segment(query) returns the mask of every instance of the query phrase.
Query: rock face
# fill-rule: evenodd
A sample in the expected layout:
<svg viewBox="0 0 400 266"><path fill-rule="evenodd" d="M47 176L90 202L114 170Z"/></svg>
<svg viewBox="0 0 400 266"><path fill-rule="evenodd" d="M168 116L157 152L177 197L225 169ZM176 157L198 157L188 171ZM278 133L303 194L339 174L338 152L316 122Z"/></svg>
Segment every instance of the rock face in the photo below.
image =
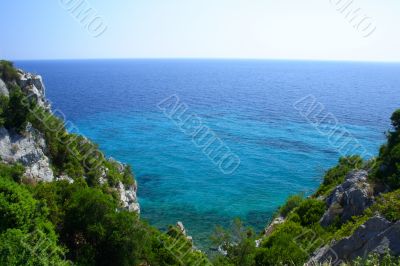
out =
<svg viewBox="0 0 400 266"><path fill-rule="evenodd" d="M23 136L14 132L10 132L2 126L0 129L0 156L1 160L7 163L21 163L25 168L25 176L40 181L52 181L54 178L53 172L50 166L48 157L45 155L46 145L44 138L39 132L28 125L26 131Z"/></svg>
<svg viewBox="0 0 400 266"><path fill-rule="evenodd" d="M136 181L134 185L130 186L126 186L120 182L119 183L117 187L117 190L119 193L121 201L122 204L125 209L131 212L135 212L140 213L140 206L137 200L136 190L137 191Z"/></svg>
<svg viewBox="0 0 400 266"><path fill-rule="evenodd" d="M346 262L351 261L359 257L366 257L369 253L385 254L389 248L393 256L400 256L400 221L392 223L377 215L367 221L356 230L352 236L343 239L335 243L330 247L325 247L317 251L306 265L320 265L317 263L332 262L332 265L340 265L341 262Z"/></svg>
<svg viewBox="0 0 400 266"><path fill-rule="evenodd" d="M353 216L361 215L365 209L369 207L373 202L373 191L367 180L368 173L363 170L358 171L353 171L347 175L344 183L336 187L326 200L328 209L323 216L320 222L322 226L329 226L338 215L340 217L340 221L343 223L349 220Z"/></svg>
<svg viewBox="0 0 400 266"><path fill-rule="evenodd" d="M47 149L45 140L41 133L35 129L29 124L24 132L19 134L0 126L0 161L7 163L21 163L25 168L25 177L30 178L36 181L40 181L49 182L55 180L65 180L70 183L75 182L72 178L63 174L59 177L55 177L51 167L50 160L46 155ZM41 76L25 72L17 69L19 77L16 83L13 80L12 84L19 84L22 90L29 98L34 100L39 105L51 113L51 107L49 102L45 96L45 88ZM136 197L137 187L136 181L133 185L127 186L119 182L115 188L119 193L122 206L129 211L140 213L140 207ZM0 78L0 95L4 95L9 96L9 91L5 83ZM103 174L100 180L100 184L105 184L107 181L107 173L109 169L103 167L101 170ZM118 169L122 174L127 166L111 158L109 160L117 164Z"/></svg>
<svg viewBox="0 0 400 266"><path fill-rule="evenodd" d="M46 110L50 110L50 104L46 98L45 97L45 87L43 83L42 78L40 75L36 75L29 73L23 72L22 70L18 70L19 77L18 84L21 88L26 94L29 98L33 98L37 103L39 106L45 108Z"/></svg>
<svg viewBox="0 0 400 266"><path fill-rule="evenodd" d="M179 230L186 238L188 241L192 243L193 246L193 240L192 236L188 236L185 228L182 222L180 221L178 221L176 225L176 226Z"/></svg>
<svg viewBox="0 0 400 266"><path fill-rule="evenodd" d="M0 95L2 95L9 96L9 92L7 87L5 83L4 83L2 79L0 79Z"/></svg>

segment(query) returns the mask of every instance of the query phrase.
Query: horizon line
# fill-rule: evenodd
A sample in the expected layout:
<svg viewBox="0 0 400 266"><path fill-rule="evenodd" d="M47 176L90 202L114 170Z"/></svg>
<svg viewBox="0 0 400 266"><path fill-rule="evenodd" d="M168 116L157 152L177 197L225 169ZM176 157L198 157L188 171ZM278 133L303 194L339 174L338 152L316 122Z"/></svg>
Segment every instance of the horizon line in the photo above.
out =
<svg viewBox="0 0 400 266"><path fill-rule="evenodd" d="M250 58L242 57L128 57L124 58L120 57L108 57L103 58L58 58L36 59L0 59L14 62L21 61L87 61L94 60L92 61L101 60L183 60L181 61L188 60L210 60L243 61L288 61L311 62L332 62L355 63L384 63L399 64L400 61L369 60L363 60L341 59L310 59L288 58L256 58L248 57Z"/></svg>

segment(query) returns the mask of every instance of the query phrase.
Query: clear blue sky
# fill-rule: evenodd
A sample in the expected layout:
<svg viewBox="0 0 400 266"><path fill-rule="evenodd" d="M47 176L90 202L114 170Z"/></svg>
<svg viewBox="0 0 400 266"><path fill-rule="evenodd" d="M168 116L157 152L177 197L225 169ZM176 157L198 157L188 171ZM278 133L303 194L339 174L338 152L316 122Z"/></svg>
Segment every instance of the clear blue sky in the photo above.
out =
<svg viewBox="0 0 400 266"><path fill-rule="evenodd" d="M356 30L342 12L336 10L344 3L351 0L155 0L86 0L95 9L108 28L99 38L93 38L69 11L64 9L61 3L75 0L2 0L0 3L1 21L0 57L12 60L21 59L63 59L86 58L243 58L341 60L400 61L400 0L354 0L351 8L371 17L370 21L376 29L371 36L364 38L361 29Z"/></svg>

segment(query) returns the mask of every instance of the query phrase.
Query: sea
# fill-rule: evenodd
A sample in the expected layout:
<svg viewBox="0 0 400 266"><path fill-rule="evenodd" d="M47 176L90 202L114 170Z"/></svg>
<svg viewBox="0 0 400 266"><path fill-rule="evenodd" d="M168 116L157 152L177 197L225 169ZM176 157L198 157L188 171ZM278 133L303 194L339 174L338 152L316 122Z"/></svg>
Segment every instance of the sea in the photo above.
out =
<svg viewBox="0 0 400 266"><path fill-rule="evenodd" d="M341 156L357 152L367 159L377 155L379 148L385 141L385 132L390 130L390 115L400 104L400 64L390 63L258 60L134 59L116 60L73 60L17 61L15 66L42 76L46 86L46 95L51 101L53 110L78 132L97 143L107 156L132 165L138 184L138 193L142 218L163 231L181 220L197 246L204 248L210 247L210 237L217 226L229 227L235 218L240 218L246 226L252 226L258 233L266 226L277 209L292 194L310 195L320 184L325 171L336 164Z"/></svg>

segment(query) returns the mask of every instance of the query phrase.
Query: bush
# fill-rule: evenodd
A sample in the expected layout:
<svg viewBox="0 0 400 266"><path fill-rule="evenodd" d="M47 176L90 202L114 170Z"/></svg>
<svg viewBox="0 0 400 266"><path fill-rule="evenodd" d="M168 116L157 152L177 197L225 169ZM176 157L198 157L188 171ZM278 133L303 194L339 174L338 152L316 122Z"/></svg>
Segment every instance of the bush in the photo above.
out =
<svg viewBox="0 0 400 266"><path fill-rule="evenodd" d="M215 259L215 265L234 265L247 266L254 265L254 256L256 248L255 245L255 235L252 229L244 227L242 223L239 219L235 219L232 225L232 228L228 231L220 227L217 227L212 237L212 240L215 246L221 248L228 253L226 256L217 256Z"/></svg>
<svg viewBox="0 0 400 266"><path fill-rule="evenodd" d="M378 198L377 199L375 204L371 206L371 210L374 214L374 212L378 212L382 214L385 218L393 222L400 220L400 190L396 190L396 191L384 194L383 194Z"/></svg>
<svg viewBox="0 0 400 266"><path fill-rule="evenodd" d="M286 202L279 210L279 214L284 217L286 217L292 210L300 205L304 199L302 195L293 195L288 198Z"/></svg>
<svg viewBox="0 0 400 266"><path fill-rule="evenodd" d="M323 195L327 195L330 191L338 185L344 182L345 176L352 170L361 168L363 164L363 159L359 156L349 156L347 157L343 157L339 159L338 165L334 167L327 171L324 177L323 182L318 189L316 193L317 196Z"/></svg>
<svg viewBox="0 0 400 266"><path fill-rule="evenodd" d="M17 79L18 77L18 73L16 69L14 68L13 63L8 61L2 60L0 60L0 78L5 82L9 82Z"/></svg>
<svg viewBox="0 0 400 266"><path fill-rule="evenodd" d="M300 203L299 207L295 208L293 212L299 216L300 220L300 224L303 226L309 226L319 222L323 215L325 211L326 207L325 203L319 200L311 198L308 198Z"/></svg>
<svg viewBox="0 0 400 266"><path fill-rule="evenodd" d="M400 109L393 113L392 118L392 124L395 130L387 133L387 144L381 147L375 170L375 174L377 181L382 182L389 188L393 190L400 188Z"/></svg>
<svg viewBox="0 0 400 266"><path fill-rule="evenodd" d="M24 130L28 121L28 116L30 112L30 105L27 103L25 95L17 85L10 93L9 99L8 106L5 117L5 126L9 129L15 129L20 132Z"/></svg>
<svg viewBox="0 0 400 266"><path fill-rule="evenodd" d="M255 260L255 265L261 265L259 266L270 265L302 265L306 261L308 257L308 253L303 249L301 245L294 240L300 236L304 234L304 230L302 226L296 223L288 221L281 225L262 243L261 247L256 251Z"/></svg>
<svg viewBox="0 0 400 266"><path fill-rule="evenodd" d="M54 235L50 236L50 235L40 230L35 231L31 233L27 233L18 229L10 229L0 235L0 265L33 265L42 266L55 265L60 266L67 265L71 265L70 263L64 260L64 256L65 250L57 245L57 240Z"/></svg>
<svg viewBox="0 0 400 266"><path fill-rule="evenodd" d="M392 114L391 119L392 124L395 130L398 131L400 130L400 109L397 110Z"/></svg>
<svg viewBox="0 0 400 266"><path fill-rule="evenodd" d="M29 192L21 187L17 184L11 181L0 179L0 215L1 219L0 228L0 233L10 228L31 229L34 225L34 221L37 217L37 213L38 205Z"/></svg>
<svg viewBox="0 0 400 266"><path fill-rule="evenodd" d="M10 165L2 163L0 163L0 179L4 179L12 181L20 182L23 174L24 172L24 168L22 165L18 164Z"/></svg>

